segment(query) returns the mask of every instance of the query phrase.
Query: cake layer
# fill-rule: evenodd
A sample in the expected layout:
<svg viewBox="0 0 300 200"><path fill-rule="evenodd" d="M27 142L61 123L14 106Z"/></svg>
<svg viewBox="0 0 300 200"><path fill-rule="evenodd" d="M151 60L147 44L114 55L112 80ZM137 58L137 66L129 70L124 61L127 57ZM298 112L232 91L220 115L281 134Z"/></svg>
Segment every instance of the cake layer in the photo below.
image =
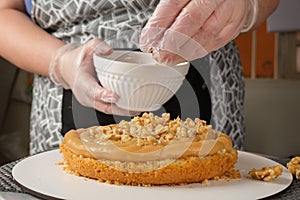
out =
<svg viewBox="0 0 300 200"><path fill-rule="evenodd" d="M78 175L98 180L102 182L109 182L117 184L138 185L151 185L174 184L190 183L201 182L214 177L223 175L233 167L237 160L237 151L234 149L217 153L216 154L203 157L190 157L175 159L170 162L170 160L165 161L167 164L157 168L163 161L143 162L134 163L132 162L123 162L107 160L98 160L80 155L75 154L69 150L64 142L63 142L60 148L63 155L67 170ZM138 168L144 168L142 167L150 169L150 170L141 170L140 172L135 171ZM128 166L131 166L134 171L134 173L129 170ZM156 170L151 170L151 168L156 168Z"/></svg>

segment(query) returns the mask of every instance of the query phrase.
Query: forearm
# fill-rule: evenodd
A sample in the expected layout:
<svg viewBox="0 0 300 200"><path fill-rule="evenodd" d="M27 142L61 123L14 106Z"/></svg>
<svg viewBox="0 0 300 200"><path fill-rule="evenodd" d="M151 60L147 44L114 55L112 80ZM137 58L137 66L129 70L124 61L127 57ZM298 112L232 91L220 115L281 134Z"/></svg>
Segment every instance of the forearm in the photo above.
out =
<svg viewBox="0 0 300 200"><path fill-rule="evenodd" d="M25 13L15 9L0 9L0 27L2 27L0 41L0 56L9 61L15 65L27 71L43 75L48 76L48 70L50 62L52 55L59 47L63 45L62 41L55 38L43 30L32 22Z"/></svg>
<svg viewBox="0 0 300 200"><path fill-rule="evenodd" d="M259 27L268 17L276 8L279 2L279 0L258 0L259 6L259 11L258 15L257 20L252 29L253 30Z"/></svg>

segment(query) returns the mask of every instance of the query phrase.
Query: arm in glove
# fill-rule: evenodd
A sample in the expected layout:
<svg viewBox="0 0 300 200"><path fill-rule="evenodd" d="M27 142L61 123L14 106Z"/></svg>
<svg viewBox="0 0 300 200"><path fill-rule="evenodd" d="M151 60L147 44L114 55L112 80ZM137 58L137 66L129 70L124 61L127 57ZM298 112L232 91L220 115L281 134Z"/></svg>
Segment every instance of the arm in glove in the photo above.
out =
<svg viewBox="0 0 300 200"><path fill-rule="evenodd" d="M149 20L142 32L140 40L140 46L143 52L152 52L155 59L160 63L169 64L175 64L186 60L190 61L205 56L210 52L219 49L232 40L240 33L250 30L256 22L259 12L259 0L161 0L153 15ZM269 0L263 0L266 2Z"/></svg>
<svg viewBox="0 0 300 200"><path fill-rule="evenodd" d="M96 53L100 55L108 55L113 51L111 47L106 44L106 43L99 39L95 39L90 41L86 45L76 44L68 44L58 49L54 55L51 62L49 69L49 75L51 79L55 84L63 86L66 89L71 89L77 100L83 105L88 107L92 107L102 112L109 114L130 115L128 112L119 108L114 104L118 99L119 97L111 91L107 90L103 88L98 84L94 67L93 62L93 53Z"/></svg>

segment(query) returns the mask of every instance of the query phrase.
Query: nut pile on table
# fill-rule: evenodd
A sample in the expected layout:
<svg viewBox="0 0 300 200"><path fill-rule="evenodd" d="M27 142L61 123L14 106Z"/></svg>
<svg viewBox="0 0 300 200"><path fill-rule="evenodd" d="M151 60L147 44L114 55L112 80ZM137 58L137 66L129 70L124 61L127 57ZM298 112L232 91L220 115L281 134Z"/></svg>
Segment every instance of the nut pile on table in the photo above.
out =
<svg viewBox="0 0 300 200"><path fill-rule="evenodd" d="M295 175L296 179L300 179L300 156L295 156L297 157L292 158L288 164L287 162L287 167L290 172L294 175Z"/></svg>
<svg viewBox="0 0 300 200"><path fill-rule="evenodd" d="M269 182L274 179L278 177L282 174L282 170L283 170L281 165L276 165L278 166L264 167L261 169L253 169L249 171L249 175L254 179L260 180L264 181Z"/></svg>

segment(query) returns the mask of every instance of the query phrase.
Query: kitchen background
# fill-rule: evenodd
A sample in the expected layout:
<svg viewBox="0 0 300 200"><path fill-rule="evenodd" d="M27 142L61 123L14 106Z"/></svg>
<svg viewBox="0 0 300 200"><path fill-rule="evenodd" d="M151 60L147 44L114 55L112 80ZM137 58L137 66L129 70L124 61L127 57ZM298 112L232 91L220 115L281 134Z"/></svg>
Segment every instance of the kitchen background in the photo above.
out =
<svg viewBox="0 0 300 200"><path fill-rule="evenodd" d="M300 19L300 0L286 0L281 2L275 13L257 30L251 33L242 34L235 40L240 50L246 81L245 111L246 119L246 150L249 151L283 157L287 157L296 155L300 155ZM14 66L0 57L0 88L2 95L0 99L0 165L5 163L28 155L30 108L32 84L32 74L19 70Z"/></svg>

